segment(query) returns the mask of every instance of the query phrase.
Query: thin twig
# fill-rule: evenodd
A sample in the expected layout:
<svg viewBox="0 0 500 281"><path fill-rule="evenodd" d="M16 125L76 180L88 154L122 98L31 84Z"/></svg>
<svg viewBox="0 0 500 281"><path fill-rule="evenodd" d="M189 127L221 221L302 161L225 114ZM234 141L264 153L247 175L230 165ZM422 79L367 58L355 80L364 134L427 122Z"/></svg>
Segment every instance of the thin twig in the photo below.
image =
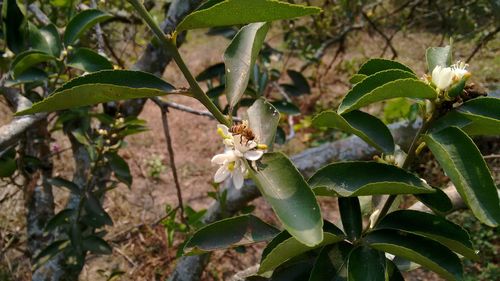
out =
<svg viewBox="0 0 500 281"><path fill-rule="evenodd" d="M184 209L183 202L182 193L178 177L174 153L168 120L167 111L168 113L168 107L162 106L162 103L156 105L158 105L161 111L161 118L162 120L164 133L167 145L168 154L175 186L177 192L178 204L180 211L181 220L184 222L185 219L184 214Z"/></svg>
<svg viewBox="0 0 500 281"><path fill-rule="evenodd" d="M486 45L487 42L494 38L497 33L500 32L500 27L499 25L496 29L484 36L466 60L467 63L470 62L470 61L483 46Z"/></svg>
<svg viewBox="0 0 500 281"><path fill-rule="evenodd" d="M94 29L95 29L95 33L97 40L98 53L104 55L105 53L104 49L105 47L105 43L103 37L103 32L100 23L96 23ZM95 9L97 8L97 4L96 0L91 0L90 4L91 8Z"/></svg>
<svg viewBox="0 0 500 281"><path fill-rule="evenodd" d="M362 14L363 16L376 32L384 39L391 50L393 54L392 59L395 59L398 55L397 51L396 50L392 44L392 39L388 37L388 36L379 29L375 22L370 19L368 15L364 12L362 12Z"/></svg>
<svg viewBox="0 0 500 281"><path fill-rule="evenodd" d="M50 24L51 21L50 20L37 5L33 3L28 6L29 11L31 11L34 15L37 20L44 25L46 25Z"/></svg>

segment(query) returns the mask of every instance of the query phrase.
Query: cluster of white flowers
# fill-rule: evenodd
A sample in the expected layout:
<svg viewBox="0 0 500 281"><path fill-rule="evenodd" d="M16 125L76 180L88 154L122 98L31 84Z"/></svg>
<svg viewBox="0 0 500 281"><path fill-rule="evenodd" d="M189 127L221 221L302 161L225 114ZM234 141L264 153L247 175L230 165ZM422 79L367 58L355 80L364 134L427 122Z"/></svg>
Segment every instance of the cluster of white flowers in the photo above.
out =
<svg viewBox="0 0 500 281"><path fill-rule="evenodd" d="M443 67L438 65L434 69L431 76L433 84L435 85L438 90L443 91L449 90L453 85L457 83L465 77L466 78L471 75L467 70L468 65L463 62L459 61L450 67Z"/></svg>
<svg viewBox="0 0 500 281"><path fill-rule="evenodd" d="M220 165L214 177L214 182L219 183L231 176L234 184L235 188L240 189L243 185L244 179L247 172L247 167L245 163L246 160L254 161L259 160L263 155L267 146L260 144L255 140L246 139L246 137L240 134L232 134L227 126L219 124L217 127L218 134L222 136L225 147L224 153L218 154L213 157L211 161L214 164ZM243 120L243 124L247 126L248 122Z"/></svg>

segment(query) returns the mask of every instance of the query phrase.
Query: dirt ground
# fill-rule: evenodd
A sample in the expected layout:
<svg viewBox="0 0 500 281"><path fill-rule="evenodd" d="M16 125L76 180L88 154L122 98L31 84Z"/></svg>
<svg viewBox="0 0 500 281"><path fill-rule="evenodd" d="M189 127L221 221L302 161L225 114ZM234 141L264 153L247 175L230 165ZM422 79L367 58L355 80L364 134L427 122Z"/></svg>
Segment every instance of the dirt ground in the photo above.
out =
<svg viewBox="0 0 500 281"><path fill-rule="evenodd" d="M159 109L149 101L140 117L147 121L150 130L127 140L128 145L121 155L128 160L135 181L129 191L125 186L110 191L104 204L105 208L111 215L115 223L106 237L114 247L113 254L108 256L90 256L79 280L107 280L113 272L120 273L117 280L164 280L175 264L175 246L167 245L164 228L156 222L165 215L165 204L176 206L177 200L162 129ZM172 109L169 115L174 151L185 203L197 211L208 207L213 200L207 196L207 192L213 191L212 178L215 169L210 162L211 157L223 149L215 130L217 121ZM322 80L320 85L315 85L312 96L321 95L320 99L313 105L322 108L335 104L348 88L345 62L359 62L370 56L379 56L383 40L363 34L349 40L347 52L340 63L336 62L333 68ZM205 68L222 60L223 51L228 41L219 37L207 37L201 32L192 32L181 52L194 73L198 73ZM202 280L226 280L236 272L259 262L262 245L249 247L244 254L234 250L214 253ZM424 54L426 47L438 44L440 36L429 34L407 34L395 39L400 61L414 67L419 74L424 72ZM23 237L23 203L21 191L0 206L2 210L12 210L0 213L0 230L8 230ZM478 54L480 64L471 63L472 72L479 70L487 60L498 60L498 42L494 42ZM64 152L56 163L56 171L63 177L71 178L72 165L71 152ZM157 181L148 176L148 160L161 157L166 168ZM165 79L178 87L188 85L172 63L165 71ZM280 149L292 153L300 151L309 145L300 131L297 138ZM323 215L334 221L339 220L335 200L322 201ZM270 207L261 198L254 202L259 216L275 221ZM185 97L173 97L168 99L201 110L202 106L196 100ZM441 280L433 274L421 270L418 275L409 275L407 280ZM456 57L464 57L471 51L471 46L458 43ZM56 135L54 144L63 149L70 146L62 135ZM10 113L0 105L0 125L8 122ZM59 209L63 206L66 191L56 190ZM330 50L322 61L329 62L335 50ZM0 199L5 193L15 192L10 189L0 189ZM478 82L482 83L490 79L478 74ZM292 61L290 66L299 66L299 61ZM279 48L280 41L271 44ZM14 258L20 254L11 254ZM180 234L175 241L180 241Z"/></svg>

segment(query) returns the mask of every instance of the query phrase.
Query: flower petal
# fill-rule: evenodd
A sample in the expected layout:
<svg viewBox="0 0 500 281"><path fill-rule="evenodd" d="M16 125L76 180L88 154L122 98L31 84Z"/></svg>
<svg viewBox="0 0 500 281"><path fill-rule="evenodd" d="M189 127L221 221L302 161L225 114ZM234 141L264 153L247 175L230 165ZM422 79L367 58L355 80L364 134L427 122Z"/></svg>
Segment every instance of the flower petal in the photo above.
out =
<svg viewBox="0 0 500 281"><path fill-rule="evenodd" d="M229 128L226 126L222 124L218 124L217 126L218 127L216 128L221 130L223 134L228 136L230 135Z"/></svg>
<svg viewBox="0 0 500 281"><path fill-rule="evenodd" d="M219 168L217 171L214 176L214 182L219 183L223 181L230 175L230 171L228 169L227 165L224 165L220 167Z"/></svg>
<svg viewBox="0 0 500 281"><path fill-rule="evenodd" d="M235 169L232 175L233 183L235 188L237 189L241 189L243 185L244 181L244 176L241 170L242 169Z"/></svg>
<svg viewBox="0 0 500 281"><path fill-rule="evenodd" d="M249 150L251 151L247 151L244 155L245 158L252 161L255 161L259 159L263 156L264 152L261 150Z"/></svg>

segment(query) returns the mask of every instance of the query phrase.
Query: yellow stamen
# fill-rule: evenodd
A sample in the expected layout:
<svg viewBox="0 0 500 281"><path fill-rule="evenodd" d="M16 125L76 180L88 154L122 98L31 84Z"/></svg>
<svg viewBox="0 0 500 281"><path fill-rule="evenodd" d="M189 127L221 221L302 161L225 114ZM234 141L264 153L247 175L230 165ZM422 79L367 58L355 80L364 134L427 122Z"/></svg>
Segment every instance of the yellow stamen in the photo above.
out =
<svg viewBox="0 0 500 281"><path fill-rule="evenodd" d="M224 133L222 129L221 128L217 128L217 133L224 139L228 138L227 137Z"/></svg>
<svg viewBox="0 0 500 281"><path fill-rule="evenodd" d="M268 148L269 147L265 144L258 144L257 147L257 149L262 150L267 150Z"/></svg>
<svg viewBox="0 0 500 281"><path fill-rule="evenodd" d="M234 170L235 166L235 162L232 162L228 164L228 170L232 172Z"/></svg>

